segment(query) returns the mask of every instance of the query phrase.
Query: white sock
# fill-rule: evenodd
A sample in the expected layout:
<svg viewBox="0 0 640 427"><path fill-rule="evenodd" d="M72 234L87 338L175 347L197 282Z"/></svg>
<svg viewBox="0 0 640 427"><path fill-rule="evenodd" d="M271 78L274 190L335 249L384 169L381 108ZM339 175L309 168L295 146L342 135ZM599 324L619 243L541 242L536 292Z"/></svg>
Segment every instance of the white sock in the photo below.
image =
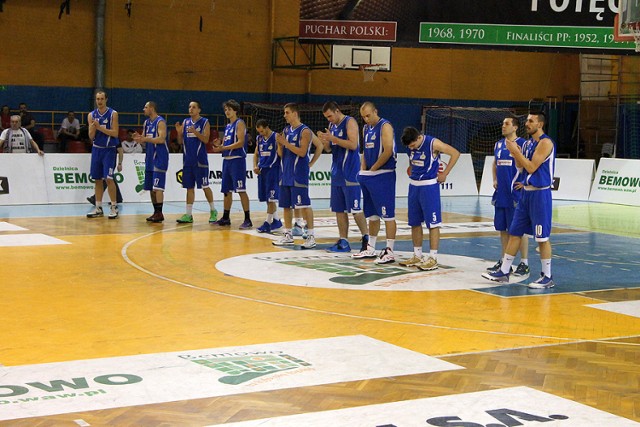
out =
<svg viewBox="0 0 640 427"><path fill-rule="evenodd" d="M214 211L215 210L215 206L213 201L209 203L210 209L210 211Z"/></svg>
<svg viewBox="0 0 640 427"><path fill-rule="evenodd" d="M395 239L387 239L386 241L386 245L389 249L393 251L395 242Z"/></svg>
<svg viewBox="0 0 640 427"><path fill-rule="evenodd" d="M422 252L422 247L414 247L414 253L417 258L422 258L423 253Z"/></svg>
<svg viewBox="0 0 640 427"><path fill-rule="evenodd" d="M373 247L375 249L376 244L377 240L377 236L370 236L369 241L369 245Z"/></svg>
<svg viewBox="0 0 640 427"><path fill-rule="evenodd" d="M541 259L541 263L542 271L546 277L551 277L551 259Z"/></svg>
<svg viewBox="0 0 640 427"><path fill-rule="evenodd" d="M304 227L304 220L301 218L295 218L294 223L296 225L297 225L302 228Z"/></svg>
<svg viewBox="0 0 640 427"><path fill-rule="evenodd" d="M430 257L434 259L435 260L437 260L438 250L430 250L430 254L429 252Z"/></svg>
<svg viewBox="0 0 640 427"><path fill-rule="evenodd" d="M272 214L273 216L273 220L279 220L279 218L277 210Z"/></svg>
<svg viewBox="0 0 640 427"><path fill-rule="evenodd" d="M510 273L510 270L512 265L515 258L514 256L510 255L509 255L505 253L502 264L501 269L502 273L506 274Z"/></svg>
<svg viewBox="0 0 640 427"><path fill-rule="evenodd" d="M528 259L526 258L521 258L521 263L523 263L528 266Z"/></svg>
<svg viewBox="0 0 640 427"><path fill-rule="evenodd" d="M188 215L192 215L193 205L194 204L187 204L186 207L186 214Z"/></svg>
<svg viewBox="0 0 640 427"><path fill-rule="evenodd" d="M266 222L270 223L274 221L273 220L274 215L270 213L267 213L266 220Z"/></svg>

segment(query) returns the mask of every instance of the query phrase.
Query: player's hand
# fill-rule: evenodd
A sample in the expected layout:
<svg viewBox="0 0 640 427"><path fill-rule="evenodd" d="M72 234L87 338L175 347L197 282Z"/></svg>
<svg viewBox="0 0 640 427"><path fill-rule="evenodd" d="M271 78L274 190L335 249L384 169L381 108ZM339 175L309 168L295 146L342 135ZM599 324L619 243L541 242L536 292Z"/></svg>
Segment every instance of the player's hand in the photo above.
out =
<svg viewBox="0 0 640 427"><path fill-rule="evenodd" d="M117 171L120 172L122 171L122 164L120 163L118 163L117 167Z"/></svg>
<svg viewBox="0 0 640 427"><path fill-rule="evenodd" d="M493 188L496 189L497 189L498 185L498 184L497 180L494 180L493 183Z"/></svg>
<svg viewBox="0 0 640 427"><path fill-rule="evenodd" d="M133 135L133 137L134 141L138 143L142 143L144 142L143 139L142 135L141 135L137 132L136 131Z"/></svg>
<svg viewBox="0 0 640 427"><path fill-rule="evenodd" d="M254 167L254 174L259 175L261 171L261 168L257 167Z"/></svg>
<svg viewBox="0 0 640 427"><path fill-rule="evenodd" d="M444 183L446 180L448 174L446 173L438 173L437 178L437 182L442 183Z"/></svg>
<svg viewBox="0 0 640 427"><path fill-rule="evenodd" d="M519 190L523 189L524 187L523 183L519 182L515 182L517 183L514 183L514 189Z"/></svg>
<svg viewBox="0 0 640 427"><path fill-rule="evenodd" d="M216 147L220 147L222 144L219 138L215 138L212 142L213 146Z"/></svg>
<svg viewBox="0 0 640 427"><path fill-rule="evenodd" d="M197 135L199 133L195 127L193 126L191 126L187 128L187 132L192 133Z"/></svg>
<svg viewBox="0 0 640 427"><path fill-rule="evenodd" d="M276 140L279 145L285 146L285 145L287 141L283 134L284 133L276 133Z"/></svg>

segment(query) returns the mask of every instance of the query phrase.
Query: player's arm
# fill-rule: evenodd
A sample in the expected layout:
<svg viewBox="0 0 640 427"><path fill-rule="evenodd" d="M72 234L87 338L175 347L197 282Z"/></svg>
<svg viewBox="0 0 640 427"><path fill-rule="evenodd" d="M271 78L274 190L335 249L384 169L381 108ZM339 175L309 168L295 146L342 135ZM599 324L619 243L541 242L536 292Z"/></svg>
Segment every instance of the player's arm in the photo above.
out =
<svg viewBox="0 0 640 427"><path fill-rule="evenodd" d="M118 155L117 168L118 172L120 172L122 171L122 167L124 150L121 144L120 143L117 147L117 157Z"/></svg>
<svg viewBox="0 0 640 427"><path fill-rule="evenodd" d="M203 132L198 132L194 125L193 127L192 125L192 132L198 139L201 143L206 144L208 143L210 135L210 124L208 120L207 120L204 125Z"/></svg>
<svg viewBox="0 0 640 427"><path fill-rule="evenodd" d="M254 149L253 164L254 173L258 174L260 173L260 169L258 166L258 160L260 155L259 148L259 140L260 136L258 135L257 137L255 151Z"/></svg>
<svg viewBox="0 0 640 427"><path fill-rule="evenodd" d="M143 141L149 142L153 144L164 144L166 141L167 129L166 122L164 121L159 121L158 126L158 132L157 130L158 135L154 138L145 137L144 136Z"/></svg>
<svg viewBox="0 0 640 427"><path fill-rule="evenodd" d="M531 160L527 159L521 152L519 147L515 141L507 141L507 147L516 161L516 166L524 168L530 174L535 172L551 153L553 149L553 142L548 138L543 138L538 144L533 155Z"/></svg>
<svg viewBox="0 0 640 427"><path fill-rule="evenodd" d="M98 126L96 123L96 130L97 130L109 136L114 137L118 137L119 131L119 126L118 113L114 110L111 117L111 128L107 130L106 126Z"/></svg>
<svg viewBox="0 0 640 427"><path fill-rule="evenodd" d="M449 144L447 144L436 138L435 138L433 143L433 147L435 151L446 154L450 156L450 160L446 168L440 173L438 173L438 182L445 182L448 175L457 162L460 156L460 152Z"/></svg>
<svg viewBox="0 0 640 427"><path fill-rule="evenodd" d="M184 141L183 139L184 137L183 133L184 127L184 122L180 123L181 122L176 122L174 126L176 130L177 142L179 145L183 145Z"/></svg>
<svg viewBox="0 0 640 427"><path fill-rule="evenodd" d="M347 121L347 139L342 139L335 136L331 136L330 139L335 145L338 145L352 151L358 150L359 138L359 133L358 126L354 118Z"/></svg>
<svg viewBox="0 0 640 427"><path fill-rule="evenodd" d="M312 158L309 164L310 169L320 157L323 151L324 147L324 145L320 139L316 134L312 132L312 142L315 148L315 150Z"/></svg>
<svg viewBox="0 0 640 427"><path fill-rule="evenodd" d="M277 154L281 159L283 156L283 146L284 146L282 142L284 140L286 140L283 133L277 133L276 131L275 135L276 143L276 150Z"/></svg>
<svg viewBox="0 0 640 427"><path fill-rule="evenodd" d="M91 141L95 138L97 122L93 119L92 114L93 113L89 113L87 117L88 129L88 134Z"/></svg>
<svg viewBox="0 0 640 427"><path fill-rule="evenodd" d="M383 151L376 162L370 167L369 171L376 171L381 167L390 159L393 154L393 140L394 142L393 128L390 123L384 123L381 134Z"/></svg>
<svg viewBox="0 0 640 427"><path fill-rule="evenodd" d="M278 144L282 146L283 150L285 148L300 157L303 157L307 155L310 143L312 139L312 134L311 130L307 128L302 133L300 140L300 146L296 146L288 141L283 135L276 136Z"/></svg>

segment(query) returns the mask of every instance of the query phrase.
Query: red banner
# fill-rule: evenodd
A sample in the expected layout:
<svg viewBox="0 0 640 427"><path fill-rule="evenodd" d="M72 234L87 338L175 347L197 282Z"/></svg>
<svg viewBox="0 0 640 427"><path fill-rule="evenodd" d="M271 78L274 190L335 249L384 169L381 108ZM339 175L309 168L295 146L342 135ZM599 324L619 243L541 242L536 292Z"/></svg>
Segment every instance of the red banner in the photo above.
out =
<svg viewBox="0 0 640 427"><path fill-rule="evenodd" d="M396 42L397 22L381 21L348 21L326 20L300 20L299 33L299 39L323 39L353 41L365 41Z"/></svg>

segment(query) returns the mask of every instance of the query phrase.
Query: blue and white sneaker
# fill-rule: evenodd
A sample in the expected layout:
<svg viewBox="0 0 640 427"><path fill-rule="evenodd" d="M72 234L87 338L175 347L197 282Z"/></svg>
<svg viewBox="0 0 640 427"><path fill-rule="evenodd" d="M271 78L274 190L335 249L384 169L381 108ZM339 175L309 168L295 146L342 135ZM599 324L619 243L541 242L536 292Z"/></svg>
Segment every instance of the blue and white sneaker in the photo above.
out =
<svg viewBox="0 0 640 427"><path fill-rule="evenodd" d="M500 283L508 283L509 279L510 273L504 273L500 270L496 270L498 271L484 273L483 272L482 277L488 280Z"/></svg>
<svg viewBox="0 0 640 427"><path fill-rule="evenodd" d="M297 224L295 224L292 229L291 232L292 236L296 237L300 237L303 236L303 228Z"/></svg>
<svg viewBox="0 0 640 427"><path fill-rule="evenodd" d="M555 284L552 279L552 277L548 277L543 274L545 273L541 273L541 277L535 281L534 282L527 284L528 288L535 289L543 289L550 288L555 286Z"/></svg>
<svg viewBox="0 0 640 427"><path fill-rule="evenodd" d="M335 252L342 253L351 252L351 249L349 243L346 239L339 239L335 244L325 250L328 252Z"/></svg>
<svg viewBox="0 0 640 427"><path fill-rule="evenodd" d="M260 233L269 233L271 232L271 228L270 224L266 221L262 225L256 228L256 231Z"/></svg>
<svg viewBox="0 0 640 427"><path fill-rule="evenodd" d="M283 226L282 221L279 219L275 219L271 222L270 227L270 231L273 232L282 228Z"/></svg>

